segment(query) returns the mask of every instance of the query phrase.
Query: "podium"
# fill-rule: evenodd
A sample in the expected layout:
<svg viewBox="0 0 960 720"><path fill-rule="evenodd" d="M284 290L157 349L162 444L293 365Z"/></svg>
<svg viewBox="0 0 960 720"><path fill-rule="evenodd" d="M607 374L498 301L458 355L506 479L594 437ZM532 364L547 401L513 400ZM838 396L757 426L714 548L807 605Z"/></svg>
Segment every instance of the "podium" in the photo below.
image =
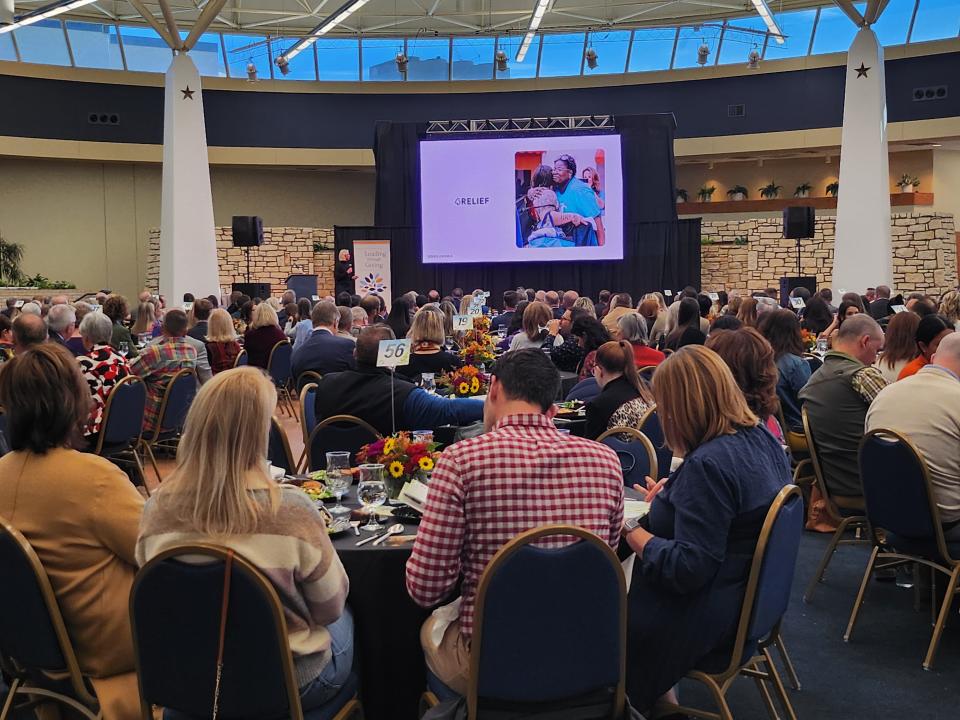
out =
<svg viewBox="0 0 960 720"><path fill-rule="evenodd" d="M296 274L288 276L286 283L287 289L294 291L297 299L306 298L312 301L313 297L317 295L317 275Z"/></svg>

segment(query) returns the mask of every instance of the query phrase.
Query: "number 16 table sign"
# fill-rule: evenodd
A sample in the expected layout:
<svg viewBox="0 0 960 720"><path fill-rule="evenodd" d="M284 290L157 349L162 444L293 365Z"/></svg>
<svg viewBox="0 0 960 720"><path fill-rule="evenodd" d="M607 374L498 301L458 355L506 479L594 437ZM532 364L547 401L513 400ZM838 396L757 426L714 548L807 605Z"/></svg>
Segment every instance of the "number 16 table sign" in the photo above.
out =
<svg viewBox="0 0 960 720"><path fill-rule="evenodd" d="M404 366L409 364L411 344L411 339L401 339L397 340L381 340L378 347L377 367L391 367Z"/></svg>

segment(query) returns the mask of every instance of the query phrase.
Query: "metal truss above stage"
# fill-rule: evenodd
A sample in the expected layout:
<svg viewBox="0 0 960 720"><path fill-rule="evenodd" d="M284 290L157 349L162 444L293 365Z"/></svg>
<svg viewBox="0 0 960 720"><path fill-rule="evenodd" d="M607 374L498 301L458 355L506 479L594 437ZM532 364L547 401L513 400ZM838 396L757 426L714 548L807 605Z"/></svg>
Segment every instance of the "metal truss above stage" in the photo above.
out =
<svg viewBox="0 0 960 720"><path fill-rule="evenodd" d="M427 133L432 135L501 133L508 132L533 132L587 130L615 130L614 116L610 115L592 115L590 116L577 116L460 120L435 120L428 123Z"/></svg>

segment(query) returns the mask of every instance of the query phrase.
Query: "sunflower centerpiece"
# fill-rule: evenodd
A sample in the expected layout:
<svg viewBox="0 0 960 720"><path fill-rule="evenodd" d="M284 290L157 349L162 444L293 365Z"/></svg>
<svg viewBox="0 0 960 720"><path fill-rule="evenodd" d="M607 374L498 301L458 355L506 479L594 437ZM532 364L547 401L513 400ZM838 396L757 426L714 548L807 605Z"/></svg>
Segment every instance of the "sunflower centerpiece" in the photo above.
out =
<svg viewBox="0 0 960 720"><path fill-rule="evenodd" d="M378 463L384 465L387 494L390 499L396 499L405 483L412 479L417 479L426 482L440 454L437 450L438 444L431 441L414 441L410 433L400 432L363 446L357 453L357 463Z"/></svg>
<svg viewBox="0 0 960 720"><path fill-rule="evenodd" d="M473 329L467 331L464 335L461 349L459 355L466 365L478 366L490 364L494 361L496 348L493 338L490 333L490 319L484 316L474 316L473 321Z"/></svg>
<svg viewBox="0 0 960 720"><path fill-rule="evenodd" d="M438 386L449 388L451 396L462 398L486 394L488 387L487 377L472 365L465 365L460 368L443 375L437 381Z"/></svg>

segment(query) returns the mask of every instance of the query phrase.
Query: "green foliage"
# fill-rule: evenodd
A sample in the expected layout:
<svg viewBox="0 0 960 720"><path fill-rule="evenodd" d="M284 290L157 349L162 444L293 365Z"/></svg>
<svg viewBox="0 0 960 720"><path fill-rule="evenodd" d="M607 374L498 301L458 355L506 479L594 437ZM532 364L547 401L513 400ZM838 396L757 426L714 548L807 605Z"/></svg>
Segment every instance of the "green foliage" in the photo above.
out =
<svg viewBox="0 0 960 720"><path fill-rule="evenodd" d="M749 241L747 236L737 236L734 240L734 245L741 246L748 245Z"/></svg>
<svg viewBox="0 0 960 720"><path fill-rule="evenodd" d="M920 180L916 177L912 177L906 174L901 176L900 180L896 183L898 187L902 188L908 185L912 185L914 190L918 189L920 185Z"/></svg>
<svg viewBox="0 0 960 720"><path fill-rule="evenodd" d="M783 187L772 182L767 185L759 189L761 198L768 199L776 198Z"/></svg>
<svg viewBox="0 0 960 720"><path fill-rule="evenodd" d="M839 182L835 181L827 185L825 189L827 194L833 197L837 197L839 190Z"/></svg>
<svg viewBox="0 0 960 720"><path fill-rule="evenodd" d="M20 278L20 284L24 287L36 287L39 289L76 289L75 284L62 280L52 280L40 274L37 274L33 276Z"/></svg>
<svg viewBox="0 0 960 720"><path fill-rule="evenodd" d="M678 188L675 192L675 197L681 199L681 201L686 202L688 201L688 194L687 190L682 188Z"/></svg>
<svg viewBox="0 0 960 720"><path fill-rule="evenodd" d="M698 191L698 198L701 200L706 200L710 198L716 190L716 186L702 186Z"/></svg>
<svg viewBox="0 0 960 720"><path fill-rule="evenodd" d="M20 264L22 260L23 250L23 245L7 241L0 234L0 284L11 286L17 285L21 281L22 275Z"/></svg>
<svg viewBox="0 0 960 720"><path fill-rule="evenodd" d="M707 246L715 244L715 240L708 236L703 236L701 239L701 246Z"/></svg>
<svg viewBox="0 0 960 720"><path fill-rule="evenodd" d="M809 182L805 182L795 188L794 196L797 197L801 196L804 193L808 193L814 188Z"/></svg>

